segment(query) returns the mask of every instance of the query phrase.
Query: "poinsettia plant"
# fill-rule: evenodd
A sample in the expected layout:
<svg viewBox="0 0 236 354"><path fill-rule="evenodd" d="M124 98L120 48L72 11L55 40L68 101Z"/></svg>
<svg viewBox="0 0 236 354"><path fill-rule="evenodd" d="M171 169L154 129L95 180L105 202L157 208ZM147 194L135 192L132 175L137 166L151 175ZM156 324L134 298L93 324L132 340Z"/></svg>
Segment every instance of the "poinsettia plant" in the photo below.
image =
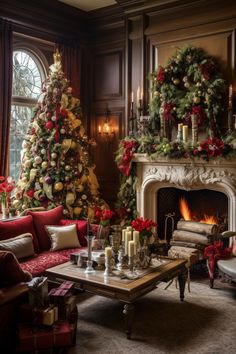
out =
<svg viewBox="0 0 236 354"><path fill-rule="evenodd" d="M109 209L104 209L96 207L95 210L95 215L97 222L98 222L103 226L109 226L112 218L115 214L114 212Z"/></svg>
<svg viewBox="0 0 236 354"><path fill-rule="evenodd" d="M15 187L15 181L10 176L6 178L4 176L0 176L0 202L2 203L6 203L8 199L9 198L11 193Z"/></svg>
<svg viewBox="0 0 236 354"><path fill-rule="evenodd" d="M153 228L153 227L157 227L157 223L156 223L150 219L145 219L142 217L137 217L136 219L132 221L131 225L135 230L139 232L140 236L140 243L143 244L144 242L145 237L147 237L147 239L151 239L149 238L154 235Z"/></svg>

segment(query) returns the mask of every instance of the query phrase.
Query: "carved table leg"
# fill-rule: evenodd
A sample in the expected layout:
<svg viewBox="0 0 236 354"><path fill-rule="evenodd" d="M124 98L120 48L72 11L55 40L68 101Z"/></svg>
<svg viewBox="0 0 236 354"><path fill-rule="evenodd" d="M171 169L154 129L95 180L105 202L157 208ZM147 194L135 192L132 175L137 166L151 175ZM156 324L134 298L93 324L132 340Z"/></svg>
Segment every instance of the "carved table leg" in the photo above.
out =
<svg viewBox="0 0 236 354"><path fill-rule="evenodd" d="M125 316L125 331L127 338L127 339L131 339L132 327L133 320L134 314L134 308L135 308L134 304L130 303L126 303L124 306L123 313Z"/></svg>
<svg viewBox="0 0 236 354"><path fill-rule="evenodd" d="M180 300L183 301L184 299L184 295L185 287L187 276L187 270L185 270L178 275L178 279L180 294Z"/></svg>

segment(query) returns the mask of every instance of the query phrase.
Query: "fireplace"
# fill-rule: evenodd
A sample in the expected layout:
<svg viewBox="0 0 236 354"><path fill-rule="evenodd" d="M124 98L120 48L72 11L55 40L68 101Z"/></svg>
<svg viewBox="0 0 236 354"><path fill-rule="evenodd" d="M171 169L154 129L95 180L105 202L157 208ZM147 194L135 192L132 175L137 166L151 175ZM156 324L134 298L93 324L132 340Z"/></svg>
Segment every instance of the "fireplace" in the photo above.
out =
<svg viewBox="0 0 236 354"><path fill-rule="evenodd" d="M169 241L172 236L172 227L176 230L177 222L182 218L189 220L220 225L221 231L224 231L228 229L228 198L224 193L212 190L203 189L188 191L173 187L166 187L164 188L160 188L156 194L157 202L157 213L158 235L161 239L165 238Z"/></svg>
<svg viewBox="0 0 236 354"><path fill-rule="evenodd" d="M202 199L204 194L208 197L213 199L211 204L215 204L213 213L218 214L227 224L225 228L232 231L236 231L236 160L229 160L221 159L209 162L199 160L193 161L186 159L173 160L161 158L154 161L146 155L140 154L136 154L134 160L136 162L138 182L137 185L137 210L139 215L146 218L150 218L163 225L164 213L176 212L175 207L176 201L179 194L191 199L193 203L199 203L199 199ZM167 197L163 197L163 191L171 193L173 199L169 202ZM160 203L168 205L164 212L160 212Z"/></svg>

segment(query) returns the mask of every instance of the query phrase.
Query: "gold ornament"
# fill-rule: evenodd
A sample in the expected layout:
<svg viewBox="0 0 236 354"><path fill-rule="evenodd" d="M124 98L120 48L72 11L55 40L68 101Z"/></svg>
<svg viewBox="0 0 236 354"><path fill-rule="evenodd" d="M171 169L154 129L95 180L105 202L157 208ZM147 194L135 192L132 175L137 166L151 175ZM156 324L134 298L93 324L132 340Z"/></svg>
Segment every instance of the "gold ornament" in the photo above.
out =
<svg viewBox="0 0 236 354"><path fill-rule="evenodd" d="M14 208L18 208L18 207L20 204L20 200L15 199L12 203L12 205Z"/></svg>
<svg viewBox="0 0 236 354"><path fill-rule="evenodd" d="M70 171L71 170L71 166L70 165L66 165L65 168L66 171Z"/></svg>
<svg viewBox="0 0 236 354"><path fill-rule="evenodd" d="M79 216L82 210L83 209L79 207L75 207L73 210L73 212L75 216Z"/></svg>
<svg viewBox="0 0 236 354"><path fill-rule="evenodd" d="M70 148L74 150L77 148L77 144L74 140L73 142L72 140Z"/></svg>
<svg viewBox="0 0 236 354"><path fill-rule="evenodd" d="M193 103L199 104L200 102L200 98L196 96L195 96L193 100L195 102Z"/></svg>
<svg viewBox="0 0 236 354"><path fill-rule="evenodd" d="M40 177L39 179L39 183L43 184L44 182L44 177Z"/></svg>
<svg viewBox="0 0 236 354"><path fill-rule="evenodd" d="M83 185L81 184L79 184L76 188L77 193L78 192L82 192L84 189Z"/></svg>
<svg viewBox="0 0 236 354"><path fill-rule="evenodd" d="M43 161L41 165L42 168L45 169L49 166L48 165L47 161Z"/></svg>
<svg viewBox="0 0 236 354"><path fill-rule="evenodd" d="M84 184L87 183L88 177L85 175L83 175L80 180L80 182Z"/></svg>
<svg viewBox="0 0 236 354"><path fill-rule="evenodd" d="M57 192L61 191L63 188L63 183L61 182L56 182L54 185L54 190Z"/></svg>
<svg viewBox="0 0 236 354"><path fill-rule="evenodd" d="M181 81L177 78L173 80L174 85L178 85L180 82Z"/></svg>

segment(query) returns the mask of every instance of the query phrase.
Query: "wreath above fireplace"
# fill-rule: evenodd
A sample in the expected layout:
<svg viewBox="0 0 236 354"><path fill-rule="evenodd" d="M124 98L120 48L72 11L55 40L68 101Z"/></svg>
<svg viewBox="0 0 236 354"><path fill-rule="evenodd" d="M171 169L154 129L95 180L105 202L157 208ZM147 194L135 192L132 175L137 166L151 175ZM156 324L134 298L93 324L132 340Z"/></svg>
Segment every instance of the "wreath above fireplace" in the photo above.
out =
<svg viewBox="0 0 236 354"><path fill-rule="evenodd" d="M196 115L198 127L204 126L208 131L210 136L219 136L217 120L220 112L222 112L222 100L225 90L225 84L212 57L209 56L204 50L190 46L186 46L178 50L168 61L165 67L159 66L158 70L154 72L149 76L152 81L152 97L149 109L151 120L150 128L156 130L160 130L161 122L162 119L171 127L178 123L183 123L191 126L191 117Z"/></svg>

